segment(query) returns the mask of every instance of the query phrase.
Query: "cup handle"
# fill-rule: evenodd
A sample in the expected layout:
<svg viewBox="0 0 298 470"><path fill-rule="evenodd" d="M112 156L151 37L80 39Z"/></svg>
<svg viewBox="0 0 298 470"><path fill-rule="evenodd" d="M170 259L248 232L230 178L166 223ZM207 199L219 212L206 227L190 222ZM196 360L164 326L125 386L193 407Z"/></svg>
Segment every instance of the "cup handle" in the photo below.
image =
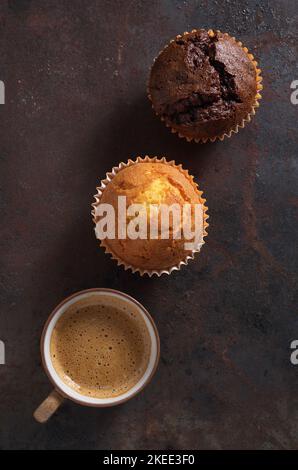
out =
<svg viewBox="0 0 298 470"><path fill-rule="evenodd" d="M48 420L57 410L63 402L64 400L63 396L57 391L53 390L50 394L39 406L35 411L33 415L36 420L40 423L44 423L48 421Z"/></svg>

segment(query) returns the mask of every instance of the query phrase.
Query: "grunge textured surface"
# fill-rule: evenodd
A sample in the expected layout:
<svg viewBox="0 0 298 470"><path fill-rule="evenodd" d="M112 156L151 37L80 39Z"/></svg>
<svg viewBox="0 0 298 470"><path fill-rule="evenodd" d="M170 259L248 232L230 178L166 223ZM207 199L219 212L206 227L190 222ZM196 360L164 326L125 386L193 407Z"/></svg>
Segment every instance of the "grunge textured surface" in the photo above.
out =
<svg viewBox="0 0 298 470"><path fill-rule="evenodd" d="M1 132L0 146L1 210L1 282L0 339L6 343L6 366L0 366L0 449L47 449L191 449L270 449L297 448L298 416L297 369L290 364L290 340L298 338L297 295L298 266L297 233L298 224L297 107L290 103L290 83L297 78L297 4L294 0L256 1L183 1L173 0L131 1L85 0L40 2L36 0L6 0L0 4L0 78L6 85L6 104L0 106ZM123 290L144 303L156 321L161 336L161 362L154 380L143 393L123 406L105 410L83 408L68 401L44 427L34 422L31 414L52 388L40 364L39 341L42 327L49 313L62 298L78 290L102 285ZM148 279L123 271L99 249L94 235L90 207L96 186L105 173L120 161L139 155L162 155L181 163L197 178L208 202L210 218L209 236L201 254L183 270L168 277ZM227 31L245 44L260 63L264 82L263 101L253 121L231 139L212 144L191 144L172 135L154 115L145 92L150 67L159 50L176 34L199 27Z"/></svg>

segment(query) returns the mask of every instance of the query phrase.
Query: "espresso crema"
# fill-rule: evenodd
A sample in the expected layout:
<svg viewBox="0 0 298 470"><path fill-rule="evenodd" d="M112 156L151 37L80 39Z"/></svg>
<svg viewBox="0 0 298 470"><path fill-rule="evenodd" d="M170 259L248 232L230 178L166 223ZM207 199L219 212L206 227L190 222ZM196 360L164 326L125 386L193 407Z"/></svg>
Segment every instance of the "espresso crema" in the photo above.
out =
<svg viewBox="0 0 298 470"><path fill-rule="evenodd" d="M149 333L142 315L117 301L94 296L75 303L59 318L52 332L50 348L52 363L60 378L69 386L80 394L95 398L108 398L118 396L126 392L139 382L148 368L151 350L151 342Z"/></svg>

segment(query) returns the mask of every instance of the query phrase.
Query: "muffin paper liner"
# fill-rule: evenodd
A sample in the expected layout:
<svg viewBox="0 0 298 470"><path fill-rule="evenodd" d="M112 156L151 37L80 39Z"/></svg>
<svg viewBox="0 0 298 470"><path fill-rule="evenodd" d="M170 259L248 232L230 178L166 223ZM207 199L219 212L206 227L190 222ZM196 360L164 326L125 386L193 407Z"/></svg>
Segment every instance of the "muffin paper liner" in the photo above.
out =
<svg viewBox="0 0 298 470"><path fill-rule="evenodd" d="M170 274L174 271L180 270L182 266L188 264L189 260L194 259L195 253L199 252L205 242L203 238L207 236L206 228L210 225L206 222L210 215L207 214L208 208L205 204L206 199L202 198L203 192L199 190L197 183L194 180L193 176L189 175L188 171L182 168L182 165L176 165L175 160L167 161L164 157L160 158L156 156L154 157L149 157L148 155L144 157L137 156L136 160L129 159L126 163L122 162L117 166L112 168L110 172L106 173L106 178L102 180L100 186L96 187L97 193L94 195L95 201L92 205L92 209L91 213L96 226L96 208L100 203L103 192L107 186L118 172L123 169L134 164L143 162L154 163L164 163L179 169L180 172L184 174L194 187L199 195L203 210L203 232L201 244L176 265L174 265L168 269L156 270L148 270L136 267L126 263L123 259L118 258L116 254L112 252L105 242L105 240L100 240L100 244L111 257L116 261L118 266L123 266L125 270L130 270L134 273L138 272L142 276L146 274L150 277L154 275L160 276L163 274Z"/></svg>
<svg viewBox="0 0 298 470"><path fill-rule="evenodd" d="M255 111L259 106L259 101L262 97L260 92L263 88L261 83L262 81L261 70L258 66L258 64L254 57L243 44L239 41L237 41L235 37L231 36L227 33L223 33L219 30L215 30L209 29L207 34L211 37L215 36L215 32L231 38L241 47L253 64L256 72L256 91L255 100L250 111L240 124L237 124L229 131L214 137L208 138L197 138L186 136L180 131L172 127L170 123L166 121L166 119L155 111L150 93L149 86L149 81L147 88L147 93L152 105L152 107L156 115L165 123L166 127L170 128L171 132L177 134L180 138L184 138L189 142L193 141L197 143L201 143L214 142L217 140L223 141L225 137L231 137L233 133L235 134L239 132L239 128L244 128L246 124L251 121L251 117L255 115ZM184 32L183 35L178 35L173 39L169 42L171 43L177 39L180 39L184 36L189 34L198 32L198 29L194 29L190 32ZM168 46L168 43L159 53L154 61L154 63L157 59Z"/></svg>

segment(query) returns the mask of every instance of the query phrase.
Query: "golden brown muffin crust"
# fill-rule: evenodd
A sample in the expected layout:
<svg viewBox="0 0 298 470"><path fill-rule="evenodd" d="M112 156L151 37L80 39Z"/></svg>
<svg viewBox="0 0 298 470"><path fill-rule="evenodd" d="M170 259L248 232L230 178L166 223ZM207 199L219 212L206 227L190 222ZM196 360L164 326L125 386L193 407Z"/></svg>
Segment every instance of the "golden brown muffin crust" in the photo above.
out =
<svg viewBox="0 0 298 470"><path fill-rule="evenodd" d="M175 203L182 205L186 203L191 204L202 204L202 199L196 185L185 171L167 163L155 162L139 162L121 169L103 191L100 203L108 203L113 205L117 217L118 214L118 196L127 196L127 206L137 203L144 204L164 204L171 205ZM190 252L184 249L185 239L140 239L132 240L128 238L122 240L117 238L113 240L106 239L103 244L113 253L115 257L134 268L140 268L146 270L157 270L168 269L185 259Z"/></svg>

